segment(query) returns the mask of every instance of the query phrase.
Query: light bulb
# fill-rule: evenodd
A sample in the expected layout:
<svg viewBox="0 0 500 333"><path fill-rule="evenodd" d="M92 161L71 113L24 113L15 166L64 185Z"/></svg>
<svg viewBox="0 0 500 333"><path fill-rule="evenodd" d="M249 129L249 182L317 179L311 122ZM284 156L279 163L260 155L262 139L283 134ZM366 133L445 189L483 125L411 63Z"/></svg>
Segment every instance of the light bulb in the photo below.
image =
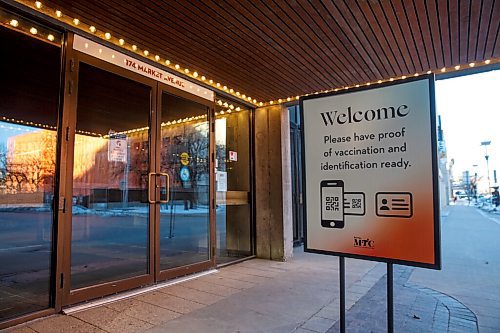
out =
<svg viewBox="0 0 500 333"><path fill-rule="evenodd" d="M405 79L406 79L406 76L404 75L400 78Z"/></svg>
<svg viewBox="0 0 500 333"><path fill-rule="evenodd" d="M430 74L433 72L430 70L425 73Z"/></svg>
<svg viewBox="0 0 500 333"><path fill-rule="evenodd" d="M42 3L40 1L36 1L35 4L36 8L40 9L42 7Z"/></svg>
<svg viewBox="0 0 500 333"><path fill-rule="evenodd" d="M206 79L205 75L204 77L203 75L201 78L202 81L205 81Z"/></svg>
<svg viewBox="0 0 500 333"><path fill-rule="evenodd" d="M14 19L12 19L9 23L11 26L16 27L19 25L18 21Z"/></svg>
<svg viewBox="0 0 500 333"><path fill-rule="evenodd" d="M96 27L94 26L90 26L89 29L92 33L95 33L96 31Z"/></svg>
<svg viewBox="0 0 500 333"><path fill-rule="evenodd" d="M441 70L441 72L445 72L446 70L446 68L444 66Z"/></svg>
<svg viewBox="0 0 500 333"><path fill-rule="evenodd" d="M186 74L189 74L190 70L186 68L184 71Z"/></svg>
<svg viewBox="0 0 500 333"><path fill-rule="evenodd" d="M165 60L165 64L168 65L170 65L171 61L170 63L170 60Z"/></svg>
<svg viewBox="0 0 500 333"><path fill-rule="evenodd" d="M180 69L180 65L176 64L175 67L176 69Z"/></svg>
<svg viewBox="0 0 500 333"><path fill-rule="evenodd" d="M458 65L454 67L456 69L454 70L459 70L460 69L460 65Z"/></svg>
<svg viewBox="0 0 500 333"><path fill-rule="evenodd" d="M470 68L471 67L474 67L476 65L474 64L476 63L473 62L469 63Z"/></svg>
<svg viewBox="0 0 500 333"><path fill-rule="evenodd" d="M132 48L135 52L137 50L137 46L136 45L132 45Z"/></svg>
<svg viewBox="0 0 500 333"><path fill-rule="evenodd" d="M111 34L108 32L105 33L105 37L107 40L111 39Z"/></svg>
<svg viewBox="0 0 500 333"><path fill-rule="evenodd" d="M149 51L148 50L144 50L143 52L145 56L148 56L149 55Z"/></svg>
<svg viewBox="0 0 500 333"><path fill-rule="evenodd" d="M60 18L62 16L62 12L60 10L56 10L55 12L56 16Z"/></svg>
<svg viewBox="0 0 500 333"><path fill-rule="evenodd" d="M159 55L155 55L155 60L158 61L160 60L160 56Z"/></svg>
<svg viewBox="0 0 500 333"><path fill-rule="evenodd" d="M75 18L73 21L74 24L77 25L80 23L79 19Z"/></svg>
<svg viewBox="0 0 500 333"><path fill-rule="evenodd" d="M119 44L123 46L125 43L124 39L119 39Z"/></svg>
<svg viewBox="0 0 500 333"><path fill-rule="evenodd" d="M197 71L193 72L193 77L197 78L198 77L198 73L196 72Z"/></svg>
<svg viewBox="0 0 500 333"><path fill-rule="evenodd" d="M30 29L30 33L34 35L36 35L38 31L37 30L36 28L32 27Z"/></svg>
<svg viewBox="0 0 500 333"><path fill-rule="evenodd" d="M54 37L52 34L49 34L47 37L48 40L50 41L54 41L55 38Z"/></svg>
<svg viewBox="0 0 500 333"><path fill-rule="evenodd" d="M486 59L488 60L485 60L485 64L490 64L491 60L490 59Z"/></svg>
<svg viewBox="0 0 500 333"><path fill-rule="evenodd" d="M378 84L382 83L382 80L378 80L377 83L380 83Z"/></svg>

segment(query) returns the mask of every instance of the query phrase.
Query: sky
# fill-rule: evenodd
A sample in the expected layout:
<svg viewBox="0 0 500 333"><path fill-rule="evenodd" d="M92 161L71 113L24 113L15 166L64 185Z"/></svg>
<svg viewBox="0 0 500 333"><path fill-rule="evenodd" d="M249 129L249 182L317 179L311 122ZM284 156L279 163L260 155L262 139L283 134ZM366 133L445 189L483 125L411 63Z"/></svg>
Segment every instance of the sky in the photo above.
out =
<svg viewBox="0 0 500 333"><path fill-rule="evenodd" d="M442 124L448 155L448 161L454 158L453 176L461 176L463 171L468 170L472 176L476 171L479 177L483 176L486 180L487 171L485 156L485 147L480 145L482 141L492 141L488 148L491 184L493 185L493 170L497 169L497 176L500 182L500 70L436 81L436 103L437 113L441 116Z"/></svg>

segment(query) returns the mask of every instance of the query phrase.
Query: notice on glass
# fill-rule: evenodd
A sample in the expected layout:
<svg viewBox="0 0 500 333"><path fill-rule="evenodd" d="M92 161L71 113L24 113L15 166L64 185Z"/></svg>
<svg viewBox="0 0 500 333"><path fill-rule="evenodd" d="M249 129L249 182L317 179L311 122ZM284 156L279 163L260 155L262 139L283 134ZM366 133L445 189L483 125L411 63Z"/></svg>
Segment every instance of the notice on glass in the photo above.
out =
<svg viewBox="0 0 500 333"><path fill-rule="evenodd" d="M303 138L306 222L305 227L306 251L397 263L437 269L440 268L439 211L437 153L434 101L434 79L432 75L421 78L377 87L306 97L301 100L301 106L304 128Z"/></svg>
<svg viewBox="0 0 500 333"><path fill-rule="evenodd" d="M120 162L127 163L127 139L125 135L111 134L108 143L108 161L113 162Z"/></svg>

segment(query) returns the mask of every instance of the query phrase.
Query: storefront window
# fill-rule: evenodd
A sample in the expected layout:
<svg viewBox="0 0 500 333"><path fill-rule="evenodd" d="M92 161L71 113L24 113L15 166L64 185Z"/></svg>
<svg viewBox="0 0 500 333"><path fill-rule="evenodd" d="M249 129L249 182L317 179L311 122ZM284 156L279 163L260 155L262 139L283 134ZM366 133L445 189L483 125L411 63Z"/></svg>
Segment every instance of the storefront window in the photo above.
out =
<svg viewBox="0 0 500 333"><path fill-rule="evenodd" d="M215 134L216 144L216 219L217 263L222 264L251 255L252 251L251 186L250 180L251 162L250 139L251 135L250 128L250 117L251 111L247 108L232 102L221 101L216 108Z"/></svg>
<svg viewBox="0 0 500 333"><path fill-rule="evenodd" d="M8 22L4 26L0 25L0 40L2 44L2 59L0 66L0 321L31 312L45 309L51 306L52 264L52 247L54 216L53 208L54 184L56 170L57 128L59 97L60 63L60 49L54 41L60 41L61 35L0 9L1 22ZM50 33L52 41L46 39Z"/></svg>

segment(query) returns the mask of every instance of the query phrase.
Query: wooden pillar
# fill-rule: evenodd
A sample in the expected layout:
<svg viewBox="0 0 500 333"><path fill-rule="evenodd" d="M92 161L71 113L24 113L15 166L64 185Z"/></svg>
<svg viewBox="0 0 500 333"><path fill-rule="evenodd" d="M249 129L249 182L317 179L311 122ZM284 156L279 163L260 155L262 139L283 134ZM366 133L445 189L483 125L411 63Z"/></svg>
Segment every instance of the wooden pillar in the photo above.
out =
<svg viewBox="0 0 500 333"><path fill-rule="evenodd" d="M293 250L293 233L291 172L290 149L290 138L289 115L287 108L279 105L255 109L255 116L255 194L256 216L256 256L262 258L276 260L286 260L292 256Z"/></svg>

